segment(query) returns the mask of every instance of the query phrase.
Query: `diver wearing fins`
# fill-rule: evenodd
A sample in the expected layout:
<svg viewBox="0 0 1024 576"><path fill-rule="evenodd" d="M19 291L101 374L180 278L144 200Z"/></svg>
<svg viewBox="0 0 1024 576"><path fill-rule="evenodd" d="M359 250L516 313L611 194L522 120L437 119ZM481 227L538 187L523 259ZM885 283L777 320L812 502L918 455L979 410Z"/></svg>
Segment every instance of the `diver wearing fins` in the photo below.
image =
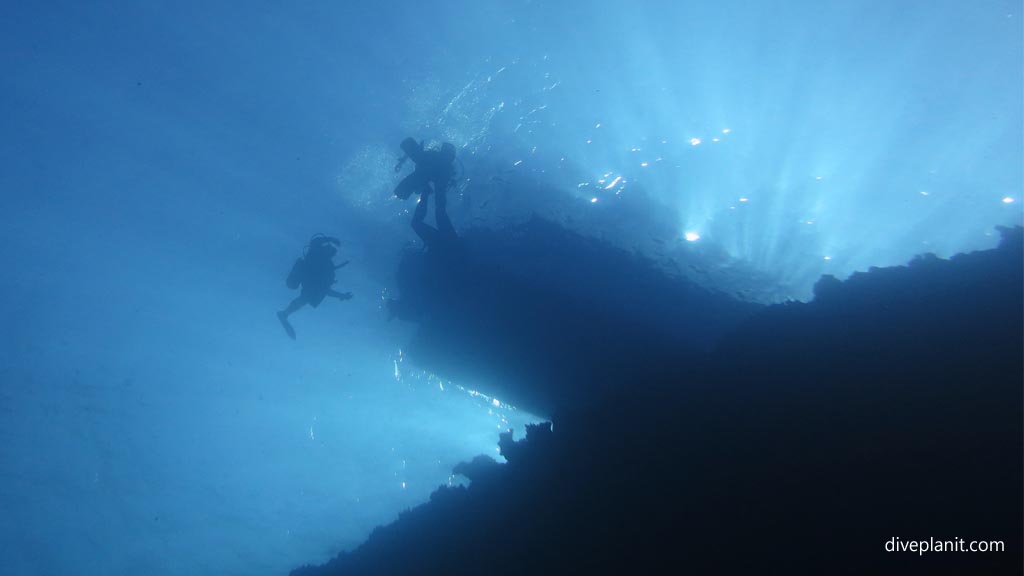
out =
<svg viewBox="0 0 1024 576"><path fill-rule="evenodd" d="M399 198L404 200L414 193L428 194L432 191L442 195L450 185L455 175L454 163L456 155L455 145L447 142L443 143L440 149L424 149L422 142L417 142L411 138L405 138L400 146L405 154L398 162L395 167L395 172L400 172L406 160L411 159L415 165L414 172L405 177L394 190L394 194Z"/></svg>
<svg viewBox="0 0 1024 576"><path fill-rule="evenodd" d="M289 316L307 304L314 308L318 307L326 296L331 296L345 301L352 298L351 292L339 293L331 287L336 282L334 271L347 265L348 260L336 266L333 261L341 242L337 239L316 233L311 239L302 256L296 260L286 280L286 284L289 289L301 289L300 295L293 300L285 310L277 312L277 316L288 336L295 340L296 334L288 319Z"/></svg>
<svg viewBox="0 0 1024 576"><path fill-rule="evenodd" d="M403 179L394 190L395 197L405 200L414 193L419 193L420 197L411 224L412 228L428 247L433 248L458 237L447 214L447 190L451 186L455 173L454 163L456 156L455 146L447 142L443 143L440 149L424 149L422 142L417 142L411 138L405 138L400 145L405 154L395 166L395 172L400 171L407 159L412 159L415 164L415 171ZM424 222L428 208L428 201L431 194L435 196L435 210L436 228Z"/></svg>

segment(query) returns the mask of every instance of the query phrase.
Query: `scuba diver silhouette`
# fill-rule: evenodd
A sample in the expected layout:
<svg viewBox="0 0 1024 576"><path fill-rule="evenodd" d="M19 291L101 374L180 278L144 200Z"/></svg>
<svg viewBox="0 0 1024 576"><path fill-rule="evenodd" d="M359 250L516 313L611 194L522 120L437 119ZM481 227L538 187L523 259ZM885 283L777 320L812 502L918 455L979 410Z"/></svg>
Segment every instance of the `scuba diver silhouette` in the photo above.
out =
<svg viewBox="0 0 1024 576"><path fill-rule="evenodd" d="M411 158L415 164L415 170L401 181L393 191L396 196L404 200L414 193L419 193L420 197L412 219L411 226L428 247L434 248L454 240L457 236L446 211L447 203L446 193L455 175L454 163L456 156L455 145L445 142L439 150L423 148L422 142L417 142L411 138L406 138L401 142L401 147L405 154L395 166L395 172L400 171L406 160ZM435 212L436 228L424 222L428 208L429 198L432 193L435 197Z"/></svg>
<svg viewBox="0 0 1024 576"><path fill-rule="evenodd" d="M303 256L296 260L286 280L286 284L289 289L301 289L300 295L293 300L285 310L277 312L277 316L288 336L295 340L296 336L294 329L288 321L289 316L307 304L314 308L318 307L326 296L331 296L345 301L352 298L351 292L340 293L331 288L335 281L335 270L347 266L348 260L336 266L332 260L340 243L338 239L320 234L315 234L305 248Z"/></svg>

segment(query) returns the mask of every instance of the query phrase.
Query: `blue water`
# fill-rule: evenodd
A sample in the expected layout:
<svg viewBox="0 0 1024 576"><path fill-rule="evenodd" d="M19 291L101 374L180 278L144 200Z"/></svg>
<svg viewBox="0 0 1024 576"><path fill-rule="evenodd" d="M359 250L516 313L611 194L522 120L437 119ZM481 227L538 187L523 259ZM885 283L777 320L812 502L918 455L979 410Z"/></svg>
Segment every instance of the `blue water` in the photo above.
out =
<svg viewBox="0 0 1024 576"><path fill-rule="evenodd" d="M450 202L455 226L501 227L539 214L582 234L608 240L713 288L766 302L809 298L817 277L903 263L923 251L946 256L996 245L995 226L1022 223L1022 28L1019 1L919 1L894 2L558 2L330 3L224 5L190 2L19 4L0 18L0 256L3 330L0 334L0 532L5 574L281 574L301 563L325 561L449 481L454 464L495 450L498 431L540 419L488 394L489 382L452 382L425 372L400 351L414 329L382 311L402 248L417 241L408 226L412 204L392 198L399 141L406 136L457 144L463 177ZM287 339L273 315L294 296L284 287L284 275L315 231L341 238L339 286L356 297L296 313L297 341ZM678 264L700 260L700 273Z"/></svg>

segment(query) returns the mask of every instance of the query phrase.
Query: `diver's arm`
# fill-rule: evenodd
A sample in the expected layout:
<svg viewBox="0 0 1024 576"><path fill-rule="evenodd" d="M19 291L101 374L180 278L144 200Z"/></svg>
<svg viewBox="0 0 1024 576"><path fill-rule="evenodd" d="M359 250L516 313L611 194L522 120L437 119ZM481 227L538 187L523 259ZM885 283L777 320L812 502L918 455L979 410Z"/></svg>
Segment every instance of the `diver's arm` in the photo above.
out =
<svg viewBox="0 0 1024 576"><path fill-rule="evenodd" d="M332 289L328 289L327 293L331 296L339 299L340 300L347 300L352 298L353 296L351 292L340 293Z"/></svg>

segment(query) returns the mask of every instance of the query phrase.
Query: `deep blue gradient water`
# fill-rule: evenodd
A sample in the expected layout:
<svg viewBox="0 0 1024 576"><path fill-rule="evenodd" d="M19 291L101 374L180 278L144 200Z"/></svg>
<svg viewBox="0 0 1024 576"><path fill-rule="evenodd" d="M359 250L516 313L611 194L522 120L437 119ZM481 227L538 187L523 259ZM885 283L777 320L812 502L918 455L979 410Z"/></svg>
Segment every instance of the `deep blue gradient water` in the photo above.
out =
<svg viewBox="0 0 1024 576"><path fill-rule="evenodd" d="M383 308L402 249L417 241L408 225L412 204L391 197L402 137L457 145L461 179L449 202L456 227L496 228L538 215L583 235L607 240L703 285L762 303L808 298L818 277L899 264L924 251L946 256L996 245L995 226L1022 223L1022 17L1019 1L557 2L488 0L475 2L346 2L218 4L197 2L23 3L6 7L0 25L0 295L0 536L5 574L281 574L303 562L323 562L450 481L454 464L496 450L498 432L546 417L516 409L514 400L493 397L494 383L450 381L425 371L401 353L413 327L388 318ZM339 287L356 297L295 314L296 342L287 339L273 315L293 297L283 278L313 232L341 239Z"/></svg>

